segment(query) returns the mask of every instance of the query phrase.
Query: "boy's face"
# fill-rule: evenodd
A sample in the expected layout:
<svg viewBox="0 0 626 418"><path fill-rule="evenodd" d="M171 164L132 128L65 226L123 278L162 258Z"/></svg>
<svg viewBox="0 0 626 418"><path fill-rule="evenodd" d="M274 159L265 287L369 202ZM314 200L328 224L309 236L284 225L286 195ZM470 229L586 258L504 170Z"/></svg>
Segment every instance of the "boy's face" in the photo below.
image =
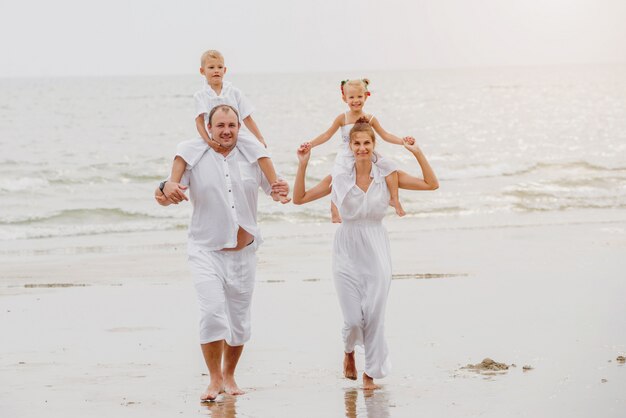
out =
<svg viewBox="0 0 626 418"><path fill-rule="evenodd" d="M207 57L203 65L200 69L200 73L204 76L209 84L214 85L222 83L224 74L225 74L227 69L224 65L223 60L211 57Z"/></svg>

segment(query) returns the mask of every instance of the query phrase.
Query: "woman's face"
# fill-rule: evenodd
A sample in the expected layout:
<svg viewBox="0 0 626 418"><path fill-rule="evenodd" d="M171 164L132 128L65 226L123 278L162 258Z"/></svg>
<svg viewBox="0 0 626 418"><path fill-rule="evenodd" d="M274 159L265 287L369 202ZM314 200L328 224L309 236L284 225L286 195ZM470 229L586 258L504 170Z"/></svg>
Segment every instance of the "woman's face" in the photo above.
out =
<svg viewBox="0 0 626 418"><path fill-rule="evenodd" d="M350 145L352 151L356 160L363 159L370 159L372 155L375 145L374 141L371 137L367 132L357 132L352 135Z"/></svg>

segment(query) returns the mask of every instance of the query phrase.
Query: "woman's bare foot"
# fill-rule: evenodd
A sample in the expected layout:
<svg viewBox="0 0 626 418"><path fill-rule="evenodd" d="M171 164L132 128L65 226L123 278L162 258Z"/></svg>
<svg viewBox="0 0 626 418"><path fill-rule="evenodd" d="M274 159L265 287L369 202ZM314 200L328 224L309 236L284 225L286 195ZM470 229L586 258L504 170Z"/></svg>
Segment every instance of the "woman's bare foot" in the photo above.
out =
<svg viewBox="0 0 626 418"><path fill-rule="evenodd" d="M351 380L357 380L357 372L355 363L354 352L351 353L345 353L344 359L343 366L344 377Z"/></svg>
<svg viewBox="0 0 626 418"><path fill-rule="evenodd" d="M402 207L402 206L399 200L393 199L391 199L389 203L390 203L390 206L394 207L396 214L400 217L402 217L406 215L406 213Z"/></svg>
<svg viewBox="0 0 626 418"><path fill-rule="evenodd" d="M222 381L212 381L205 391L204 391L200 397L201 401L215 401L218 395L223 392Z"/></svg>
<svg viewBox="0 0 626 418"><path fill-rule="evenodd" d="M241 395L245 393L246 392L241 389L240 389L235 381L234 377L225 377L224 380L224 392L230 395L237 396L237 395Z"/></svg>
<svg viewBox="0 0 626 418"><path fill-rule="evenodd" d="M365 373L363 373L363 389L366 390L373 390L378 389L381 387L378 385L374 384L374 379L370 377Z"/></svg>

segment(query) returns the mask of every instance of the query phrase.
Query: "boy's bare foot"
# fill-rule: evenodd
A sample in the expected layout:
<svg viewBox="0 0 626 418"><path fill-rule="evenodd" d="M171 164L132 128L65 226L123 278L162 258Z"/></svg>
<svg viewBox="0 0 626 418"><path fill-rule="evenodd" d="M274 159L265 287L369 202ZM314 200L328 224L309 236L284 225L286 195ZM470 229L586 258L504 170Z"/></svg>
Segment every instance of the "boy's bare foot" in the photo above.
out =
<svg viewBox="0 0 626 418"><path fill-rule="evenodd" d="M370 377L365 373L363 373L363 389L366 390L375 390L380 388L380 386L375 384L374 383L374 379Z"/></svg>
<svg viewBox="0 0 626 418"><path fill-rule="evenodd" d="M351 380L357 380L357 372L355 363L354 352L351 353L345 353L344 359L343 366L344 377Z"/></svg>
<svg viewBox="0 0 626 418"><path fill-rule="evenodd" d="M212 381L205 391L204 391L200 397L201 401L215 401L217 397L223 390L222 381Z"/></svg>
<svg viewBox="0 0 626 418"><path fill-rule="evenodd" d="M406 213L402 207L402 206L399 200L391 199L389 203L390 203L390 206L394 207L396 214L400 217L402 217L406 215Z"/></svg>
<svg viewBox="0 0 626 418"><path fill-rule="evenodd" d="M234 377L225 377L224 380L224 392L230 395L237 396L237 395L241 395L245 393L246 392L239 388L234 379Z"/></svg>

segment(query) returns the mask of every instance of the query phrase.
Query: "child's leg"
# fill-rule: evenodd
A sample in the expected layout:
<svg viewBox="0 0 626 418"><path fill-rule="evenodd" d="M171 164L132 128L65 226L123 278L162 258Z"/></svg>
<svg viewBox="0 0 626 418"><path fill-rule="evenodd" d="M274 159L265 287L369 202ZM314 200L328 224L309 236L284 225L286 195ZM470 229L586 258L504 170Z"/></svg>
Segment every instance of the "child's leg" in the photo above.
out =
<svg viewBox="0 0 626 418"><path fill-rule="evenodd" d="M277 181L277 176L272 162L269 157L258 158L258 163L263 173L267 179L270 185ZM287 196L276 197L272 197L277 201L280 201L281 203L286 204L292 200Z"/></svg>
<svg viewBox="0 0 626 418"><path fill-rule="evenodd" d="M398 184L398 172L394 171L385 178L386 183L390 193L390 206L394 207L397 215L401 217L406 214L402 207L399 199Z"/></svg>
<svg viewBox="0 0 626 418"><path fill-rule="evenodd" d="M342 222L338 209L334 203L334 202L331 201L331 217L332 223L340 223Z"/></svg>

